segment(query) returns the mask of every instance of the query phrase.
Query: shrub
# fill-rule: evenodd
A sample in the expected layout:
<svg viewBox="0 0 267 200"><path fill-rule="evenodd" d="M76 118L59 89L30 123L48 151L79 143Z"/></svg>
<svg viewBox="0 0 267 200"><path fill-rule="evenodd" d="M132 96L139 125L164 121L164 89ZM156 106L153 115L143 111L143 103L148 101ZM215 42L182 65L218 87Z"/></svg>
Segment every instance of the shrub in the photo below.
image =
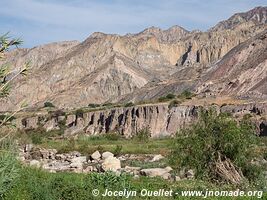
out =
<svg viewBox="0 0 267 200"><path fill-rule="evenodd" d="M173 94L170 93L165 96L159 98L158 100L159 102L163 102L168 101L175 98L176 96Z"/></svg>
<svg viewBox="0 0 267 200"><path fill-rule="evenodd" d="M102 106L100 104L96 104L91 103L87 105L89 106L88 107L92 108L96 108Z"/></svg>
<svg viewBox="0 0 267 200"><path fill-rule="evenodd" d="M108 102L103 104L101 105L105 107L113 106L113 103Z"/></svg>
<svg viewBox="0 0 267 200"><path fill-rule="evenodd" d="M253 127L248 121L243 121L239 123L227 115L218 115L217 117L215 110L212 109L207 111L203 110L200 113L200 120L190 127L182 130L177 136L171 158L171 163L179 168L195 168L197 177L206 178L218 181L219 179L215 171L214 167L222 157L225 160L230 160L237 169L241 169L244 174L246 175L245 171L246 163L250 162L252 147L256 140Z"/></svg>
<svg viewBox="0 0 267 200"><path fill-rule="evenodd" d="M181 102L177 100L172 100L169 104L168 108L170 109L174 107L177 107L180 103L181 105Z"/></svg>
<svg viewBox="0 0 267 200"><path fill-rule="evenodd" d="M133 138L139 141L148 141L151 136L151 132L149 127L144 127L146 128L143 128L137 131Z"/></svg>
<svg viewBox="0 0 267 200"><path fill-rule="evenodd" d="M4 114L0 115L0 122L3 121L10 122L16 119L14 116L6 115L2 115Z"/></svg>
<svg viewBox="0 0 267 200"><path fill-rule="evenodd" d="M178 96L181 98L190 99L196 95L191 92L192 91L187 90L185 90Z"/></svg>
<svg viewBox="0 0 267 200"><path fill-rule="evenodd" d="M130 102L127 103L123 106L126 107L130 107L134 106L134 103Z"/></svg>
<svg viewBox="0 0 267 200"><path fill-rule="evenodd" d="M83 118L84 110L83 109L79 109L75 111L76 118Z"/></svg>
<svg viewBox="0 0 267 200"><path fill-rule="evenodd" d="M50 102L45 102L44 105L44 107L56 107Z"/></svg>
<svg viewBox="0 0 267 200"><path fill-rule="evenodd" d="M113 153L114 153L115 156L119 156L121 154L122 150L122 145L116 145L116 146Z"/></svg>
<svg viewBox="0 0 267 200"><path fill-rule="evenodd" d="M173 94L170 93L166 95L166 98L169 99L174 99L176 96Z"/></svg>
<svg viewBox="0 0 267 200"><path fill-rule="evenodd" d="M108 133L104 135L104 138L108 139L106 140L116 141L120 139L122 137L117 133Z"/></svg>

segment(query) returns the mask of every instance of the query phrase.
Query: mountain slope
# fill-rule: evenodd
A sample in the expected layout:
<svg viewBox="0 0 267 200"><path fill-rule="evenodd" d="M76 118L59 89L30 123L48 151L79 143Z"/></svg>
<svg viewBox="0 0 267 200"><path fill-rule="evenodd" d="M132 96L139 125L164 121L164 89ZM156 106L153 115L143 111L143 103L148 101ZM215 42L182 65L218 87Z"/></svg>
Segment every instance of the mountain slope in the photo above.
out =
<svg viewBox="0 0 267 200"><path fill-rule="evenodd" d="M228 94L242 96L249 96L257 98L267 98L267 30L263 31L263 32L243 43L234 48L222 58L222 60L215 65L205 76L205 82L198 88L199 92L205 92L212 93L217 95L224 94Z"/></svg>
<svg viewBox="0 0 267 200"><path fill-rule="evenodd" d="M220 23L208 32L190 32L178 26L163 30L153 27L136 34L128 34L124 36L99 33L94 33L83 42L66 42L44 45L30 49L18 49L8 53L6 62L13 66L15 71L26 61L31 61L31 75L26 78L21 77L12 85L13 89L8 99L2 100L0 110L11 110L24 99L32 106L41 107L45 101L50 101L59 108L71 108L85 106L91 103L102 103L108 101L137 101L157 98L169 92L178 93L188 88L194 88L204 72L217 62L234 47L258 34L266 29L266 7L254 9L240 15L243 20L232 20L236 19L235 15L227 21ZM255 23L255 18L260 20ZM228 24L223 26L219 24Z"/></svg>

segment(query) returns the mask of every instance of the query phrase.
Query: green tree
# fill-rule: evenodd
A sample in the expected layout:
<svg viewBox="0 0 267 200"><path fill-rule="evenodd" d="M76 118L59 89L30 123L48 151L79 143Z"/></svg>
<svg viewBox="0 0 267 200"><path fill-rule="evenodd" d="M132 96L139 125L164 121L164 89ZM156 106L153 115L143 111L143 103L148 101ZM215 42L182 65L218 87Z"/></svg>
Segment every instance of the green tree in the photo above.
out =
<svg viewBox="0 0 267 200"><path fill-rule="evenodd" d="M14 118L15 112L13 114L7 115L1 120L0 125L0 198L3 197L4 193L14 184L14 180L18 177L19 173L19 167L18 162L16 158L16 151L15 144L10 137L10 133L12 132L12 124L8 123L13 116ZM26 75L29 65L28 63L24 64L18 72L15 73L10 71L8 64L4 64L0 65L0 98L4 98L8 96L11 88L10 84L20 75ZM0 59L4 59L5 53L13 46L20 45L22 41L19 39L9 39L8 34L4 34L6 35L0 36ZM12 72L12 77L11 75Z"/></svg>

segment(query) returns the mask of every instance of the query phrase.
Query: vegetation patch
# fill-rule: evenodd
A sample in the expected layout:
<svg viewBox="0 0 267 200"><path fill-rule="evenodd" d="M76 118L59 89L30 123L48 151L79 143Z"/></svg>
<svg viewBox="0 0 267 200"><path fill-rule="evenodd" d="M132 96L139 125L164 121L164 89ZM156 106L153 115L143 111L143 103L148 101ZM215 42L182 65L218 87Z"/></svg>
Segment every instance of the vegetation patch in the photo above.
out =
<svg viewBox="0 0 267 200"><path fill-rule="evenodd" d="M252 154L254 145L256 144L257 138L254 131L254 127L251 122L247 120L243 120L239 123L227 115L222 114L217 116L215 110L210 110L206 111L202 109L199 121L195 124L185 129L178 133L175 142L174 148L171 154L171 161L173 165L179 168L192 168L196 170L198 178L207 179L213 181L227 182L233 184L239 184L244 183L248 178L248 181L253 182L258 180L260 176L260 170L256 170L256 166L252 166L251 161L253 158Z"/></svg>

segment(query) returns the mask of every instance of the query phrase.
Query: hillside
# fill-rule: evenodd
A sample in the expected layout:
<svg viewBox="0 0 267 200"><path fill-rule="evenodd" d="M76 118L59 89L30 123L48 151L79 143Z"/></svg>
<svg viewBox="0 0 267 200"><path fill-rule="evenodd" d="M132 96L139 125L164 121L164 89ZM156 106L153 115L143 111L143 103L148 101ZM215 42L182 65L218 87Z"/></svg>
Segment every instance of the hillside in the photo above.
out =
<svg viewBox="0 0 267 200"><path fill-rule="evenodd" d="M75 41L54 43L40 46L30 49L17 49L8 53L5 61L16 71L24 62L31 61L31 75L26 78L20 78L14 83L12 92L9 98L1 101L0 111L11 110L25 98L31 107L42 107L44 102L48 101L60 108L72 108L86 106L90 103L99 103L121 101L138 101L154 99L168 93L179 93L186 89L194 90L196 85L204 74L208 70L234 47L258 34L266 29L266 13L267 7L258 7L250 11L237 14L225 21L219 23L206 32L194 31L188 31L178 26L174 26L166 30L154 27L149 28L137 34L128 34L124 36L100 33L94 33L81 43ZM261 67L266 68L266 63Z"/></svg>

